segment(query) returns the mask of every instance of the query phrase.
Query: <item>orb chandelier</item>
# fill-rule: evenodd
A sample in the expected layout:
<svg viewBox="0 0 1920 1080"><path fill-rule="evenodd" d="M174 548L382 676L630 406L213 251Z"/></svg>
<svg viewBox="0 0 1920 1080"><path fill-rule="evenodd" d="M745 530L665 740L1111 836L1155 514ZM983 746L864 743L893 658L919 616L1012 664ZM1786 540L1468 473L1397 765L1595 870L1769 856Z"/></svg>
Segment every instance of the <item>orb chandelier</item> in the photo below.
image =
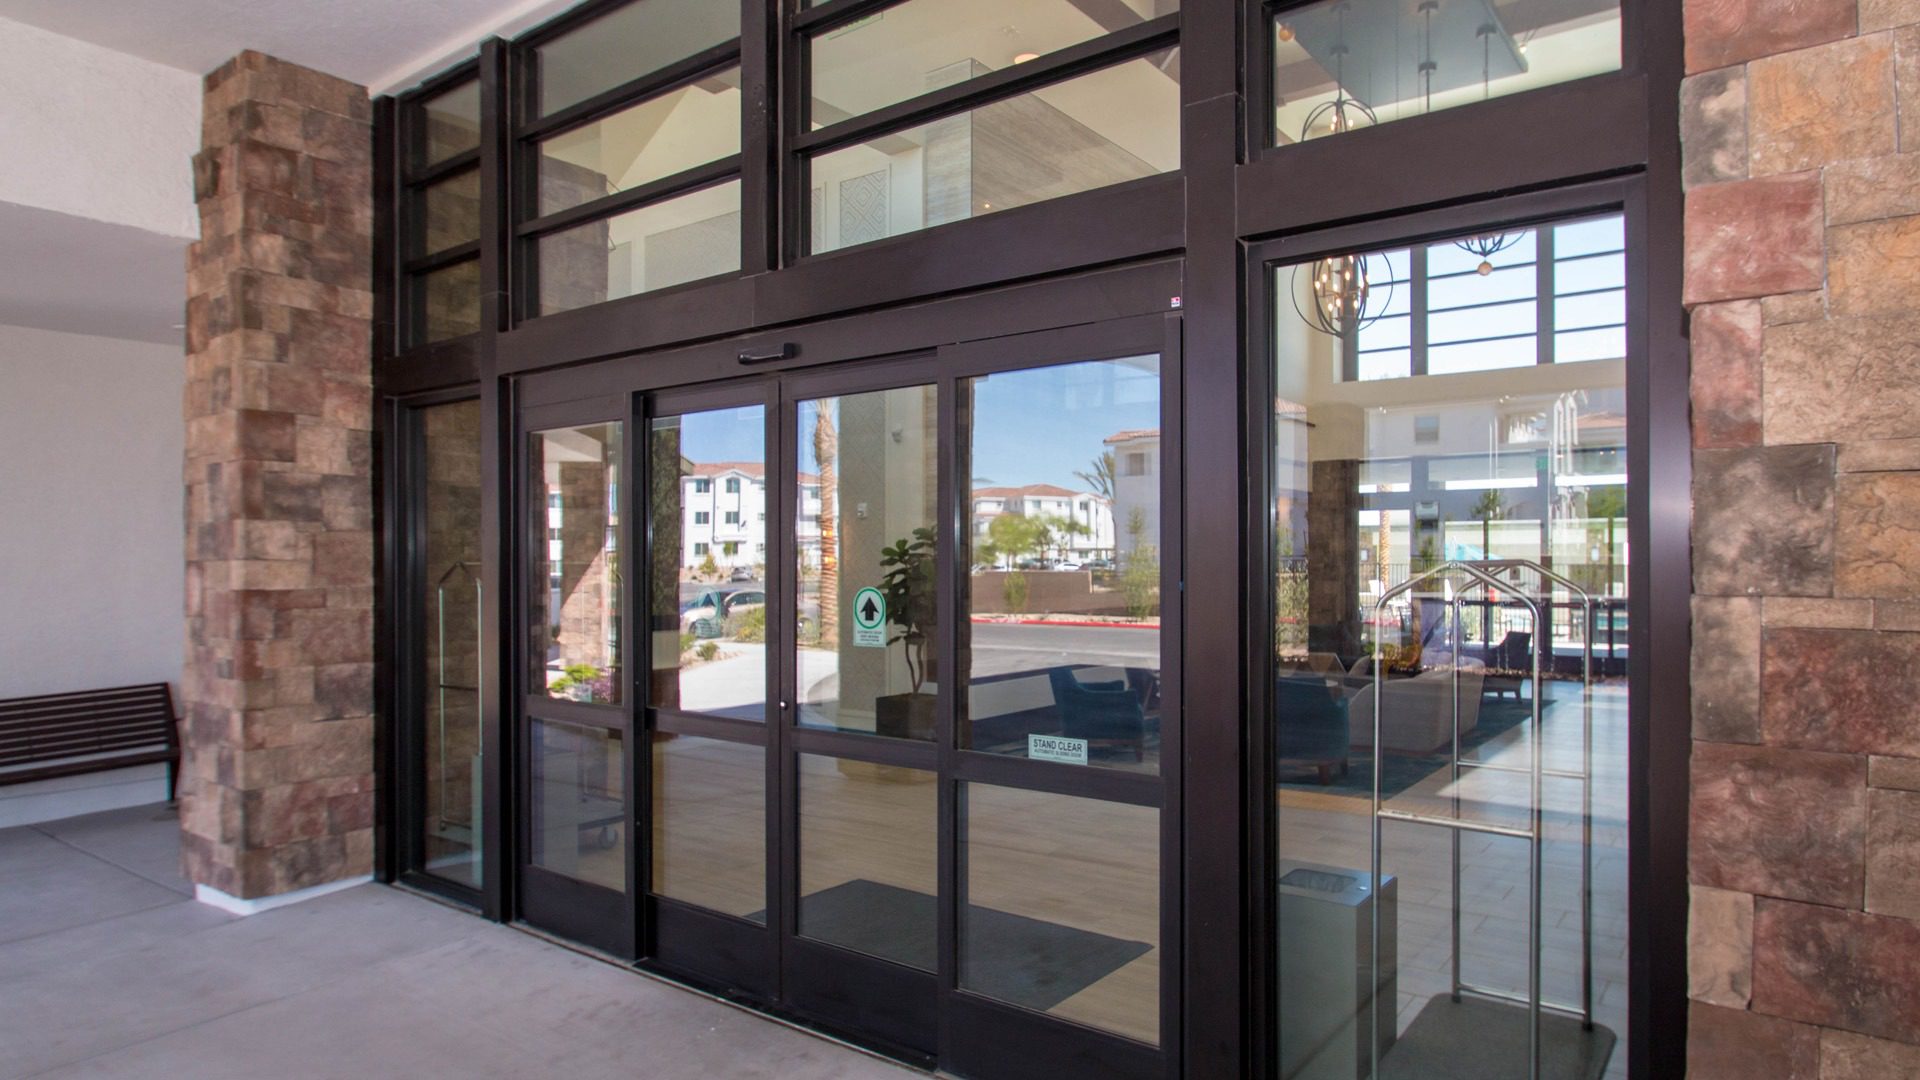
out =
<svg viewBox="0 0 1920 1080"><path fill-rule="evenodd" d="M1376 303L1376 292L1369 277L1366 256L1341 254L1294 266L1292 297L1296 313L1313 328L1329 336L1344 338L1371 325L1379 319L1391 296L1391 284L1387 285L1386 299ZM1311 311L1302 308L1299 275L1304 271L1310 276L1306 291L1312 298Z"/></svg>
<svg viewBox="0 0 1920 1080"><path fill-rule="evenodd" d="M1525 232L1511 234L1503 232L1466 238L1455 242L1456 247L1470 254L1477 255L1482 259L1475 271L1481 276L1489 276L1494 269L1491 260L1493 256L1518 244L1526 236Z"/></svg>

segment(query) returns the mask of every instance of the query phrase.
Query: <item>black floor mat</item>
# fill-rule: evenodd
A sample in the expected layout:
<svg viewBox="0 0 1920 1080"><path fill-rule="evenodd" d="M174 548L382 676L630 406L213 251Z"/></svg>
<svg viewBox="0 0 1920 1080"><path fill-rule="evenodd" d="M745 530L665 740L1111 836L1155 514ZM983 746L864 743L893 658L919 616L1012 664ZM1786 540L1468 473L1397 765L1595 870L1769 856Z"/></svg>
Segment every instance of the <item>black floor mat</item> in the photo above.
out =
<svg viewBox="0 0 1920 1080"><path fill-rule="evenodd" d="M977 906L969 908L963 917L961 986L970 991L1037 1011L1046 1011L1150 950L1150 945ZM931 972L936 966L936 900L930 895L860 878L801 898L800 931L804 936Z"/></svg>
<svg viewBox="0 0 1920 1080"><path fill-rule="evenodd" d="M1381 1059L1380 1080L1527 1080L1529 1073L1528 1011L1524 1006L1465 995L1458 1003L1444 993L1431 998L1417 1017ZM1585 1030L1578 1019L1555 1013L1542 1014L1540 1080L1600 1080L1616 1043L1615 1033L1601 1024Z"/></svg>

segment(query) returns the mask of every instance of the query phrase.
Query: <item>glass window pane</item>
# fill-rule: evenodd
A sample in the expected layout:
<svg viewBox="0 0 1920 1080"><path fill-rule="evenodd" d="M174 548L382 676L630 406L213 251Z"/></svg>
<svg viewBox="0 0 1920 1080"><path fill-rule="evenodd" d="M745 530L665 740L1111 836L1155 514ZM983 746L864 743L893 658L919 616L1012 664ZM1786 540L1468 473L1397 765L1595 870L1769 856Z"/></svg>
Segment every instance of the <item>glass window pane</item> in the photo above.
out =
<svg viewBox="0 0 1920 1080"><path fill-rule="evenodd" d="M660 732L653 735L652 893L764 924L766 920L766 829L765 806L766 750L760 746Z"/></svg>
<svg viewBox="0 0 1920 1080"><path fill-rule="evenodd" d="M420 523L424 570L419 582L421 610L425 613L423 666L420 677L425 693L426 712L421 718L421 762L425 777L422 870L477 889L481 885L482 755L479 682L481 586L480 581L480 403L472 400L420 408L416 414L423 430L424 516Z"/></svg>
<svg viewBox="0 0 1920 1080"><path fill-rule="evenodd" d="M431 343L477 332L480 328L480 266L477 257L413 277L411 300L415 307L414 321L418 343Z"/></svg>
<svg viewBox="0 0 1920 1080"><path fill-rule="evenodd" d="M1275 144L1284 145L1474 103L1619 69L1621 62L1621 25L1618 2L1568 6L1549 0L1515 0L1509 3L1470 2L1417 5L1395 0L1327 0L1276 14L1272 27Z"/></svg>
<svg viewBox="0 0 1920 1080"><path fill-rule="evenodd" d="M803 936L927 971L936 970L937 820L937 775L928 771L805 754L798 755L800 893L798 931Z"/></svg>
<svg viewBox="0 0 1920 1080"><path fill-rule="evenodd" d="M652 707L764 720L767 669L766 516L768 498L765 459L765 409L760 405L656 418L652 423L650 447L650 569L654 606L651 623L653 667L649 696Z"/></svg>
<svg viewBox="0 0 1920 1080"><path fill-rule="evenodd" d="M478 148L480 136L480 89L478 80L470 80L418 104L416 142L414 159L416 166L429 166Z"/></svg>
<svg viewBox="0 0 1920 1080"><path fill-rule="evenodd" d="M538 432L531 439L531 488L536 537L535 585L531 590L536 684L550 697L607 705L622 701L623 668L620 635L621 600L620 535L622 432L619 422Z"/></svg>
<svg viewBox="0 0 1920 1080"><path fill-rule="evenodd" d="M736 67L649 99L604 118L544 140L539 145L539 215L551 214L616 192L637 187L740 152L740 69Z"/></svg>
<svg viewBox="0 0 1920 1080"><path fill-rule="evenodd" d="M1341 371L1352 327L1313 322L1314 304L1287 295L1306 277L1278 268L1271 513L1274 555L1267 725L1274 768L1277 1050L1280 1076L1523 1075L1528 1061L1526 1010L1491 995L1528 992L1531 839L1451 830L1452 822L1530 828L1533 752L1541 752L1541 965L1547 1002L1581 1003L1583 965L1591 958L1594 1027L1548 1012L1542 1033L1557 1075L1625 1076L1628 770L1627 399L1623 364L1540 365L1536 337L1431 345L1409 365L1373 381L1350 381ZM1527 240L1490 253L1484 236L1428 245L1428 271L1445 266L1467 290L1518 270ZM1624 332L1614 327L1558 333L1559 360L1624 356ZM1377 790L1387 810L1440 822L1385 821L1377 885L1370 822ZM1555 302L1555 315L1571 317L1618 292ZM1509 329L1498 306L1478 311L1483 335ZM1491 590L1451 562L1498 573L1503 585ZM1591 887L1592 934L1583 934L1582 897ZM1491 992L1454 995L1455 962L1462 983ZM1472 1052L1459 1049L1458 1031L1474 1032ZM1556 245L1578 226L1550 226ZM1416 273L1408 288L1441 287Z"/></svg>
<svg viewBox="0 0 1920 1080"><path fill-rule="evenodd" d="M1017 4L955 3L951 0L911 0L819 33L809 40L811 91L809 119L814 127L824 126L1018 64L1178 10L1178 0L1118 0L1097 6L1071 0L1026 0ZM1163 71L1169 86L1177 86L1178 66L1176 49Z"/></svg>
<svg viewBox="0 0 1920 1080"><path fill-rule="evenodd" d="M988 753L1157 772L1160 743L1161 488L1160 361L1151 355L1013 371L968 380L960 417L965 457L958 475L969 478L968 581L961 627L970 639L961 654L967 686L961 710L962 745Z"/></svg>
<svg viewBox="0 0 1920 1080"><path fill-rule="evenodd" d="M1617 253L1606 253L1572 256L1558 252L1554 268L1556 292L1563 293L1625 287L1625 256Z"/></svg>
<svg viewBox="0 0 1920 1080"><path fill-rule="evenodd" d="M718 0L636 0L536 48L538 115L547 115L740 36L740 4Z"/></svg>
<svg viewBox="0 0 1920 1080"><path fill-rule="evenodd" d="M476 168L419 190L414 197L415 223L409 253L415 256L432 254L462 244L477 241L480 235L479 172Z"/></svg>
<svg viewBox="0 0 1920 1080"><path fill-rule="evenodd" d="M1171 53L1161 52L937 121L822 154L807 163L814 214L811 251L828 251L1179 169L1179 87L1163 70Z"/></svg>
<svg viewBox="0 0 1920 1080"><path fill-rule="evenodd" d="M541 237L538 242L540 314L549 314L738 271L741 257L740 182L731 181Z"/></svg>
<svg viewBox="0 0 1920 1080"><path fill-rule="evenodd" d="M538 719L531 721L531 817L532 863L545 869L612 890L625 892L627 857L627 812L622 733L618 731Z"/></svg>
<svg viewBox="0 0 1920 1080"><path fill-rule="evenodd" d="M934 387L915 386L800 402L797 429L798 492L796 534L799 625L796 646L800 725L931 741L939 679L931 664L938 651L935 558L937 409Z"/></svg>
<svg viewBox="0 0 1920 1080"><path fill-rule="evenodd" d="M961 913L959 986L971 992L1157 1045L1161 1020L1159 810L1078 797L972 783L963 786L965 837L962 848L967 904Z"/></svg>

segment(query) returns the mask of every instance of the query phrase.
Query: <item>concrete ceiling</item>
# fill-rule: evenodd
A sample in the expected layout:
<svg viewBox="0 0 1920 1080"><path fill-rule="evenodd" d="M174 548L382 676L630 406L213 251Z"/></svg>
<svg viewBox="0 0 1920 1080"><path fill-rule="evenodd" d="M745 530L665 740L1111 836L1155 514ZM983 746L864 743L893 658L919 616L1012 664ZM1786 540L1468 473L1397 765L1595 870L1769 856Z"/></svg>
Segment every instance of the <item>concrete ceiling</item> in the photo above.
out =
<svg viewBox="0 0 1920 1080"><path fill-rule="evenodd" d="M251 48L358 82L378 92L403 86L469 53L476 42L495 33L510 35L572 5L576 0L160 0L0 0L0 16L197 74L208 72L241 50Z"/></svg>

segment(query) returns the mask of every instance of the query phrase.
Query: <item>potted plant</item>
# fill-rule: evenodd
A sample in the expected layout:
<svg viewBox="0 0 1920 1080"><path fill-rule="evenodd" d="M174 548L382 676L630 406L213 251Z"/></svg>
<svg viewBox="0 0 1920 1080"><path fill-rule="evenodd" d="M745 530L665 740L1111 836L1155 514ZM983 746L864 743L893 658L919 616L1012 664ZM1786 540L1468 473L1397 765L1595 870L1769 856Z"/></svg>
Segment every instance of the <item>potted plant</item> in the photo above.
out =
<svg viewBox="0 0 1920 1080"><path fill-rule="evenodd" d="M892 633L887 645L902 644L912 689L908 693L882 696L876 699L876 728L881 735L926 740L934 738L936 696L920 692L932 675L932 631L936 620L935 543L934 530L923 527L882 551L881 565L885 573L879 586L886 600L887 619Z"/></svg>

